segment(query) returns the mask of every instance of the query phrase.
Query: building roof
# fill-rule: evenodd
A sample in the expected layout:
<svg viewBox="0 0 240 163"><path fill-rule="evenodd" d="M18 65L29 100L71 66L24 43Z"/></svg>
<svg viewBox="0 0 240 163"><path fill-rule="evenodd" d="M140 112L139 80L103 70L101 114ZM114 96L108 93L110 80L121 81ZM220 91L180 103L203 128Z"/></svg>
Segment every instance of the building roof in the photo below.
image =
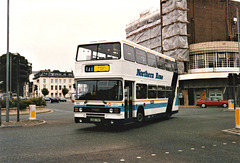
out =
<svg viewBox="0 0 240 163"><path fill-rule="evenodd" d="M59 70L55 70L51 71L50 69L46 70L41 70L37 72L34 76L34 79L36 79L40 77L51 77L66 78L74 78L74 76L73 71L69 72L65 71L66 72L60 72Z"/></svg>
<svg viewBox="0 0 240 163"><path fill-rule="evenodd" d="M207 42L192 44L189 46L190 54L190 55L193 54L205 53L214 52L238 52L238 42L232 41L216 41L212 42Z"/></svg>

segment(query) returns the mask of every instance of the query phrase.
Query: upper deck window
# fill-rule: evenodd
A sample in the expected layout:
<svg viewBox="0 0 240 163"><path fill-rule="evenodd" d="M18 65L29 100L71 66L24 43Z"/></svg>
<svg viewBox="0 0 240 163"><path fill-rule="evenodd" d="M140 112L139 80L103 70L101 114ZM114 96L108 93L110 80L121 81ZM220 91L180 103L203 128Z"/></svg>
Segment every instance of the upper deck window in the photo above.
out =
<svg viewBox="0 0 240 163"><path fill-rule="evenodd" d="M147 53L148 65L152 67L156 67L156 56L155 55L151 53Z"/></svg>
<svg viewBox="0 0 240 163"><path fill-rule="evenodd" d="M165 63L166 69L166 70L171 71L173 71L173 66L172 68L173 65L171 61L167 60L166 61L166 65Z"/></svg>
<svg viewBox="0 0 240 163"><path fill-rule="evenodd" d="M123 47L124 51L123 49L124 53L124 59L130 61L135 62L135 52L134 47L131 46L126 44L123 44Z"/></svg>
<svg viewBox="0 0 240 163"><path fill-rule="evenodd" d="M159 56L157 56L157 67L164 70L166 69L165 63L165 59Z"/></svg>
<svg viewBox="0 0 240 163"><path fill-rule="evenodd" d="M147 63L147 57L146 52L140 49L136 48L136 62L142 64L146 65Z"/></svg>
<svg viewBox="0 0 240 163"><path fill-rule="evenodd" d="M77 54L76 61L80 61L95 60L107 60L116 59L120 59L121 56L120 43L102 43L100 44L83 45L79 45L78 48Z"/></svg>

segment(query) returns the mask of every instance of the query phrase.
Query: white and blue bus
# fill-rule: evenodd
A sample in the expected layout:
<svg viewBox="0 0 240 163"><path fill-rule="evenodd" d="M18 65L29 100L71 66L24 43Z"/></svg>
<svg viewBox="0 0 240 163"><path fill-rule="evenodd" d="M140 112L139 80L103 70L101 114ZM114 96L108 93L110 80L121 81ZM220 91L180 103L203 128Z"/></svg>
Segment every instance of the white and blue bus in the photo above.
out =
<svg viewBox="0 0 240 163"><path fill-rule="evenodd" d="M177 65L175 59L157 52L151 50L137 44L124 40L119 41L101 41L78 45L76 57L75 72L76 98L74 102L74 113L75 123L95 123L96 125L109 124L115 124L133 121L137 121L140 124L147 120L160 117L162 116L169 117L173 114L178 112L178 80Z"/></svg>

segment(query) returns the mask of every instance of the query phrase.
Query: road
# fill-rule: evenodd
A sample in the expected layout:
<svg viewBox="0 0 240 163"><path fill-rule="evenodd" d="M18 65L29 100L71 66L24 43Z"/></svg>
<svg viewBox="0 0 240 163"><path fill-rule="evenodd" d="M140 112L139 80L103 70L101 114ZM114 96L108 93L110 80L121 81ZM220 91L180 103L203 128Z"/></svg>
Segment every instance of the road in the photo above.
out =
<svg viewBox="0 0 240 163"><path fill-rule="evenodd" d="M68 162L99 163L126 162L134 163L137 162L144 163L148 162L152 163L167 162L217 162L239 162L240 158L240 136L229 134L221 131L225 129L234 128L234 112L223 112L221 108L182 108L179 113L175 115L170 120L161 120L149 122L140 128L133 125L128 125L112 128L99 128L92 124L75 124L73 120L73 104L68 102L67 103L51 104L49 103L47 107L55 111L51 113L37 114L37 119L46 120L47 124L29 127L3 128L0 129L0 162ZM20 119L27 119L27 116L21 116ZM14 117L9 118L14 119Z"/></svg>

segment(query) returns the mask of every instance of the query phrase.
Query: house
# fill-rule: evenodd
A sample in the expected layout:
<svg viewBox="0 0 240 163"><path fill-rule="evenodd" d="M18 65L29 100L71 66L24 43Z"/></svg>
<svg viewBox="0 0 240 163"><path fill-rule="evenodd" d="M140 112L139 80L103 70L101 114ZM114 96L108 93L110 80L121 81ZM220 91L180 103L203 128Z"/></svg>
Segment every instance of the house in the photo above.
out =
<svg viewBox="0 0 240 163"><path fill-rule="evenodd" d="M69 72L65 71L66 72L60 72L59 70L55 70L51 71L50 69L46 70L43 70L39 71L34 75L33 82L33 92L34 96L43 96L42 91L43 88L47 88L49 92L49 95L47 96L54 97L63 97L62 89L66 87L69 91L67 95L66 93L66 98L70 98L71 94L71 93L75 92L74 87L74 76L73 71Z"/></svg>

